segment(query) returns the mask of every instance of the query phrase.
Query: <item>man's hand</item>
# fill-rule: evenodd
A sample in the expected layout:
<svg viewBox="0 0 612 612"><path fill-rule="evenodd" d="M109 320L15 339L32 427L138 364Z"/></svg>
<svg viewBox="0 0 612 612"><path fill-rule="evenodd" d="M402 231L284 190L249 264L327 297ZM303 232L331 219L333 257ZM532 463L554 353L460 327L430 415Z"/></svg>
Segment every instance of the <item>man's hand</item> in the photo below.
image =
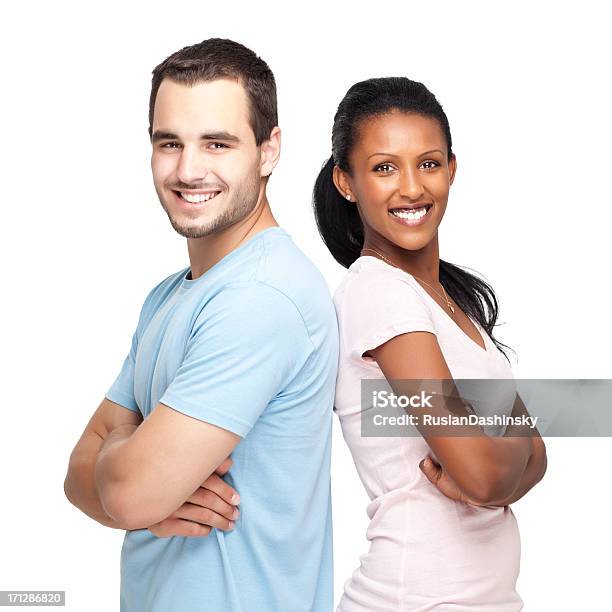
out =
<svg viewBox="0 0 612 612"><path fill-rule="evenodd" d="M229 471L233 461L228 457L216 470L194 493L186 502L167 518L147 528L157 537L185 536L194 537L207 536L213 527L224 530L230 530L234 528L234 521L239 517L239 511L236 506L240 501L238 493L220 477Z"/></svg>
<svg viewBox="0 0 612 612"><path fill-rule="evenodd" d="M476 501L473 500L463 493L443 469L442 466L429 455L418 464L420 468L428 479L446 496L452 499L474 505L483 506Z"/></svg>

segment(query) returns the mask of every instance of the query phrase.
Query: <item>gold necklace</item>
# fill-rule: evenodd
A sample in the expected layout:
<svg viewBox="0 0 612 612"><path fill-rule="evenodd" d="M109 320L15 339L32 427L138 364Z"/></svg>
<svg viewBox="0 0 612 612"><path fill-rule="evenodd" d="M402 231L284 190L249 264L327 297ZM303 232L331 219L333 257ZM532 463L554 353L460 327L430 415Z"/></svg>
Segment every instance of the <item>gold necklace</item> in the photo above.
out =
<svg viewBox="0 0 612 612"><path fill-rule="evenodd" d="M410 274L422 282L429 287L440 297L446 301L447 305L454 315L455 310L447 295L442 283L441 286L445 296L443 296L433 287L428 283L419 277L417 277L411 273ZM376 254L386 262L395 267L399 269L403 269L399 266L398 266L386 258L384 255L373 249L367 248L360 250L362 255L364 251L369 251Z"/></svg>

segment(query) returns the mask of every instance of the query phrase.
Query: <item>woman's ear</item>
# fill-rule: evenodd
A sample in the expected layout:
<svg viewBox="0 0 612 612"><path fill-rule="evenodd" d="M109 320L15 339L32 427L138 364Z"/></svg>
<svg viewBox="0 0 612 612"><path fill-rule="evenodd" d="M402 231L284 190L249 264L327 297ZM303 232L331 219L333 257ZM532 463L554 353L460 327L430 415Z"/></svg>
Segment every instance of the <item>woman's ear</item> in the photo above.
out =
<svg viewBox="0 0 612 612"><path fill-rule="evenodd" d="M449 162L449 182L452 186L452 184L454 180L457 167L457 162L455 154L453 153Z"/></svg>
<svg viewBox="0 0 612 612"><path fill-rule="evenodd" d="M333 169L332 176L334 184L342 197L349 201L355 202L356 200L351 188L349 179L345 171L341 170L336 164Z"/></svg>

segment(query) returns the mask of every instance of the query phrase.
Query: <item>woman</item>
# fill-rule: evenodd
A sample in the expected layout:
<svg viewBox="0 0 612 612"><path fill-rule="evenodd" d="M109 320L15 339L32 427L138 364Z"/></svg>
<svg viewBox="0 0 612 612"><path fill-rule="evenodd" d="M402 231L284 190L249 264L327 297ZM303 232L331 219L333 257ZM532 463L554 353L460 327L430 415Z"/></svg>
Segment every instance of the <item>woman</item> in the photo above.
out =
<svg viewBox="0 0 612 612"><path fill-rule="evenodd" d="M522 609L522 600L515 590L520 561L520 539L515 517L508 504L520 498L543 477L546 467L546 451L540 436L489 437L483 436L361 437L361 379L425 379L512 378L512 371L493 334L498 305L493 290L479 278L439 258L438 227L443 218L456 169L447 117L435 97L420 83L404 78L379 78L357 83L348 90L335 115L332 138L332 154L317 178L314 193L315 214L320 233L335 259L349 270L334 297L340 327L341 345L335 407L359 474L371 500L368 506L370 548L347 583L338 608L339 612L444 611L514 612Z"/></svg>

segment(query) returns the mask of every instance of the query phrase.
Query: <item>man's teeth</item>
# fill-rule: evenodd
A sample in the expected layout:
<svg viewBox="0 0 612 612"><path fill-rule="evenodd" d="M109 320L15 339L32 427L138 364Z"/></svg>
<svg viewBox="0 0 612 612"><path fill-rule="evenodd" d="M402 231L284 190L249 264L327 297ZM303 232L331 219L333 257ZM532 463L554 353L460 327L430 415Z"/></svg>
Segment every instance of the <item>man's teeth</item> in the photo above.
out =
<svg viewBox="0 0 612 612"><path fill-rule="evenodd" d="M418 209L413 210L403 209L397 209L389 211L395 216L404 219L417 220L423 217L427 213L426 206Z"/></svg>
<svg viewBox="0 0 612 612"><path fill-rule="evenodd" d="M204 202L216 196L220 192L213 192L202 194L191 194L180 192L181 197L185 200L191 203L199 203Z"/></svg>

